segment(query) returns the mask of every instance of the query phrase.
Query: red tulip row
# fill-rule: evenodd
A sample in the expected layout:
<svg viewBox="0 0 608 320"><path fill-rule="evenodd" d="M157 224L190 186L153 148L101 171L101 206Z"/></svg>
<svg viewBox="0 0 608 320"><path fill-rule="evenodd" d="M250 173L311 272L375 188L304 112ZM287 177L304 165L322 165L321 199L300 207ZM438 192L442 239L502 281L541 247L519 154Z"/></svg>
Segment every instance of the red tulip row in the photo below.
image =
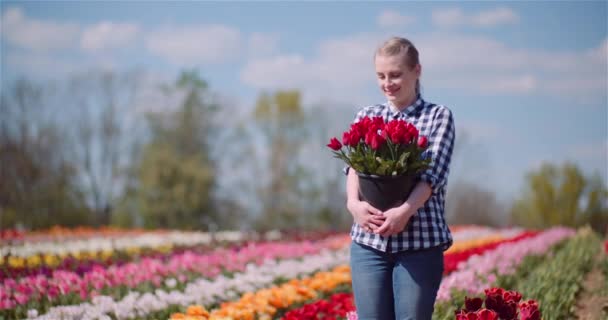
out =
<svg viewBox="0 0 608 320"><path fill-rule="evenodd" d="M522 301L522 296L519 292L496 288L485 289L485 297L465 297L465 308L455 311L455 320L541 320L541 315L538 302L534 300ZM352 293L338 293L325 300L320 300L289 311L281 319L286 320L319 319L330 320L346 318L349 320L354 320L358 319L354 309L354 299Z"/></svg>
<svg viewBox="0 0 608 320"><path fill-rule="evenodd" d="M305 305L300 308L294 309L286 313L282 318L286 320L319 319L334 320L338 317L345 318L349 312L351 312L355 307L352 293L336 293L325 300L321 300L311 303Z"/></svg>
<svg viewBox="0 0 608 320"><path fill-rule="evenodd" d="M534 300L521 301L522 296L519 292L513 291L508 291L501 288L491 288L485 290L485 298L479 297L465 298L465 308L455 312L456 320L497 320L501 319L506 320L540 320L541 316L538 302Z"/></svg>

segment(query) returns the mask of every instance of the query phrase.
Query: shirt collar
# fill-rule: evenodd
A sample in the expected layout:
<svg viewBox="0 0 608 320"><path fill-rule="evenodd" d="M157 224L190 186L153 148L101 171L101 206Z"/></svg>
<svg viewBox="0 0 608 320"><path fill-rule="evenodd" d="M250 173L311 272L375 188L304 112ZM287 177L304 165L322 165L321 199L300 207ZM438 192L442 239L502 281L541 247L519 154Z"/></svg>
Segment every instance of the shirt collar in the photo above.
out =
<svg viewBox="0 0 608 320"><path fill-rule="evenodd" d="M416 99L414 103L410 105L401 111L396 107L389 101L388 100L387 105L392 113L395 115L400 113L409 114L413 112L418 109L424 105L424 102L420 94L418 94Z"/></svg>

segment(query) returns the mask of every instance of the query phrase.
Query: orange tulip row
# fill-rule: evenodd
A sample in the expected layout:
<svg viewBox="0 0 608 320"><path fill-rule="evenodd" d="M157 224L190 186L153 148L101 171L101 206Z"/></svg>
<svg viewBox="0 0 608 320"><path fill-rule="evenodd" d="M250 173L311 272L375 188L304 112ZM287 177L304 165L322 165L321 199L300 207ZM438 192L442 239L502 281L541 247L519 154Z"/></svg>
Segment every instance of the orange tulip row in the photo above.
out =
<svg viewBox="0 0 608 320"><path fill-rule="evenodd" d="M446 254L461 252L473 248L483 246L487 244L499 242L507 238L502 235L492 235L484 237L477 238L455 242L448 250L443 253Z"/></svg>
<svg viewBox="0 0 608 320"><path fill-rule="evenodd" d="M335 268L331 271L319 272L308 278L301 279L294 279L281 285L244 294L238 301L222 303L218 309L207 311L203 306L190 306L185 314L181 313L176 313L171 316L171 320L214 320L227 319L242 320L265 319L272 319L278 310L285 309L296 303L304 302L316 298L319 294L332 292L337 286L345 284L350 284L351 280L350 267L343 265Z"/></svg>

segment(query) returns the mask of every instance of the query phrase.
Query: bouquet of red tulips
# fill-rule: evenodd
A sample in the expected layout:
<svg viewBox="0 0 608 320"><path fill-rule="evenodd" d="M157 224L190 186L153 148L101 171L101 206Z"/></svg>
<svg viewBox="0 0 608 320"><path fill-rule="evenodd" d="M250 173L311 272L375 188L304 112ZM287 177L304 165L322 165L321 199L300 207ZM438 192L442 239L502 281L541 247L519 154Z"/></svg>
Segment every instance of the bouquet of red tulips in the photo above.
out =
<svg viewBox="0 0 608 320"><path fill-rule="evenodd" d="M415 126L403 120L393 120L385 123L382 117L365 117L360 121L351 125L350 130L343 133L341 143L336 137L332 138L327 146L333 150L335 157L341 159L349 166L359 173L370 175L385 176L412 175L424 170L429 166L431 160L423 157L423 153L428 147L427 137L419 135L419 132Z"/></svg>

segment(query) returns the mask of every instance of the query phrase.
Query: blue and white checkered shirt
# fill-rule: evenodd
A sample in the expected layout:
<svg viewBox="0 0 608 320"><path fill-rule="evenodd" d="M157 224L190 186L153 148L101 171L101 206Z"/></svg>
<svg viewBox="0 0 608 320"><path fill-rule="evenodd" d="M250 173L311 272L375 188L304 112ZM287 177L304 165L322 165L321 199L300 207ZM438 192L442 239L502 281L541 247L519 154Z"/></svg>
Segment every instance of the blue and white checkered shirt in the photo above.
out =
<svg viewBox="0 0 608 320"><path fill-rule="evenodd" d="M422 207L412 217L402 232L391 236L385 237L366 231L356 223L352 225L350 234L353 241L369 246L384 252L396 252L406 250L417 250L440 246L446 251L453 243L451 233L445 219L445 199L449 168L455 137L455 127L451 110L444 106L430 103L423 100L420 95L415 103L400 111L388 103L364 107L355 116L354 124L366 117L373 117L382 116L386 122L395 119L402 119L412 124L419 130L419 134L427 136L429 147L426 152L430 152L432 162L430 168L420 174L420 179L429 183L432 189L432 194ZM344 173L348 173L347 167Z"/></svg>

